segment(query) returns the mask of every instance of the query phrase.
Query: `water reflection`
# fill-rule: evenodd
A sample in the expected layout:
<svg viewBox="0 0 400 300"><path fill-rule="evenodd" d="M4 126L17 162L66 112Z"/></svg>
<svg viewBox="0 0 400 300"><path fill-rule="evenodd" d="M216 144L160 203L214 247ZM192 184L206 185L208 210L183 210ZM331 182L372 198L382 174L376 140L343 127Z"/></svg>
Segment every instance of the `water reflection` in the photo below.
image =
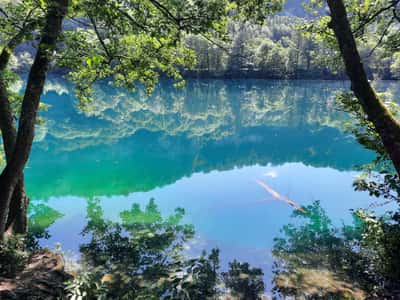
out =
<svg viewBox="0 0 400 300"><path fill-rule="evenodd" d="M325 210L321 208L320 203L317 201L306 207L307 213L295 211L292 216L297 219L282 228L280 237L275 238L273 254L276 259L274 265L273 291L279 296L290 296L300 299L390 299L399 292L399 274L397 266L400 259L397 253L400 228L396 213L390 213L378 218L361 211L353 212L353 224L335 228Z"/></svg>
<svg viewBox="0 0 400 300"><path fill-rule="evenodd" d="M64 215L43 202L34 202L30 203L28 212L29 218L28 229L29 227L29 233L27 237L27 245L28 249L35 249L40 248L39 241L43 239L49 239L51 236L49 232L49 227L55 223L59 219Z"/></svg>
<svg viewBox="0 0 400 300"><path fill-rule="evenodd" d="M199 260L186 260L182 253L185 243L194 236L193 226L180 224L184 213L183 209L177 209L174 214L165 219L161 215L152 199L143 210L136 203L130 210L124 211L120 214L122 222L120 224L104 220L102 210L97 200L90 200L88 204L87 213L88 223L83 233L90 236L90 241L80 246L81 262L90 275L92 283L103 283L105 291L106 298L120 299L124 298L137 299L159 299L163 297L167 299L178 299L187 294L187 299L200 299L201 295L205 296L213 291L207 287L214 288L215 282L206 274L202 274L207 270L211 271L217 268L218 254L210 255L210 261L206 255ZM96 298L101 295L91 295Z"/></svg>
<svg viewBox="0 0 400 300"><path fill-rule="evenodd" d="M163 217L152 198L143 210L138 204L132 205L131 209L120 213L121 222L113 222L105 218L98 200L92 199L87 202L86 219L87 223L81 234L89 239L80 245L79 266L76 270L75 277L69 284L67 290L70 297L78 297L85 294L85 299L216 299L221 295L232 295L242 300L260 299L264 289L263 273L261 269L250 267L248 263L241 263L235 260L229 266L228 272L221 272L219 262L219 249L213 249L207 254L204 250L200 256L192 257L185 252L188 242L194 238L194 229L192 225L181 223L185 211L179 208L167 218ZM49 216L48 220L44 220L42 212L50 208L43 206L34 206L31 218L32 224L38 225L31 227L31 234L37 238L49 237L37 232L47 232L47 228L54 219ZM53 211L51 215L55 216L57 213Z"/></svg>
<svg viewBox="0 0 400 300"><path fill-rule="evenodd" d="M153 297L189 294L195 300L200 292L209 295L224 291L242 298L257 297L265 289L270 290L273 280L277 295L288 295L300 298L324 295L360 295L367 290L361 279L344 270L357 266L356 239L345 239L339 224L353 220L351 214L342 214L349 209L368 205L370 199L366 193L354 193L351 184L355 174L353 166L370 161L373 154L361 148L353 139L341 130L345 116L333 108L334 93L345 85L339 82L220 81L189 81L183 90L172 89L167 81L161 83L154 95L149 97L139 91L133 95L101 83L96 89L97 99L82 111L78 111L70 85L53 78L43 99L52 106L43 114L48 122L40 129L26 174L27 186L31 199L31 229L40 238L39 245L52 246L57 242L79 255L83 270L107 293L118 295L125 280L130 284L125 292ZM273 190L310 210L310 215L295 215L309 223L306 229L297 223L285 227L283 240L272 241L282 226L290 221L291 206L273 199L257 184L257 180L264 182ZM314 282L318 272L324 272L327 282ZM311 203L316 199L323 200L320 208ZM77 287L88 283L83 276ZM157 199L157 206L147 201L151 198ZM174 211L174 207L185 207L186 215L182 210ZM318 287L318 292L310 289L311 283ZM351 253L347 257L337 252Z"/></svg>
<svg viewBox="0 0 400 300"><path fill-rule="evenodd" d="M269 270L251 267L248 262L239 261L235 259L226 266L220 267L220 258L224 253L214 249L194 255L190 253L190 243L195 238L195 229L192 225L183 223L184 210L178 207L169 217L164 217L152 198L143 208L135 202L130 209L121 211L119 223L107 219L98 199L88 199L86 210L86 225L81 234L86 238L79 246L79 256L76 276L69 286L68 291L71 296L86 293L88 299L217 299L221 296L246 300L261 299L265 289L264 273ZM292 213L293 221L283 227L279 236L275 238L275 244L272 251L274 260L271 290L277 298L288 297L295 299L375 299L392 299L399 289L398 254L400 231L397 214L387 215L382 218L370 217L360 212L353 212L353 223L339 227L334 226L327 214L318 201L302 208L305 212L297 210ZM45 233L50 225L61 214L43 205L32 206L31 223L31 234L37 238L49 238Z"/></svg>
<svg viewBox="0 0 400 300"><path fill-rule="evenodd" d="M148 97L140 90L134 94L112 88L105 83L96 87L96 100L83 112L77 111L71 85L53 78L43 99L51 108L43 114L48 120L46 126L41 128L27 172L29 190L34 198L48 198L52 196L73 195L85 196L127 194L131 192L146 191L172 183L183 177L199 172L229 170L237 167L272 164L277 165L289 162L299 162L316 167L331 167L338 170L350 170L355 165L369 161L372 155L357 145L353 138L342 132L341 128L345 115L334 109L334 95L339 88L344 87L342 83L259 81L189 81L184 89L176 89L166 82L162 82L152 96Z"/></svg>

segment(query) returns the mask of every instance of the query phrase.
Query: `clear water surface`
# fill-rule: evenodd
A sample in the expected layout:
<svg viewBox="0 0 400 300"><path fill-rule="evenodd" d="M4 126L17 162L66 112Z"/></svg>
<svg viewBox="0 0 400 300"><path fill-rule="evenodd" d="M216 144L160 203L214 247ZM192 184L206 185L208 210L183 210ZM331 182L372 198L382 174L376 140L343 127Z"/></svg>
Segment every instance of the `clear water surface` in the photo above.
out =
<svg viewBox="0 0 400 300"><path fill-rule="evenodd" d="M347 120L346 114L335 109L335 92L347 87L347 82L331 81L204 80L189 80L183 89L175 89L169 81L162 81L150 97L139 89L135 94L116 89L104 83L95 88L95 101L87 106L84 111L79 110L71 85L58 77L50 77L42 101L50 105L48 110L40 114L47 120L38 129L32 155L26 170L27 189L31 198L31 215L38 218L35 222L46 226L49 236L41 241L42 245L52 247L60 241L62 248L78 255L79 244L88 239L80 234L87 222L86 218L88 201L97 198L107 219L119 221L121 212L137 203L144 207L152 197L162 214L167 216L180 206L185 209L184 222L195 225L196 237L186 248L187 253L198 254L203 249L218 247L221 251L222 269L235 258L263 268L268 289L271 281L273 239L280 234L280 229L289 222L293 207L275 198L256 182L261 180L275 191L301 205L308 205L318 199L335 225L351 221L350 209L371 205L371 199L367 194L353 191L352 182L357 173L356 166L369 162L375 156L361 147L343 128ZM379 88L395 93L400 87L396 82L380 83Z"/></svg>

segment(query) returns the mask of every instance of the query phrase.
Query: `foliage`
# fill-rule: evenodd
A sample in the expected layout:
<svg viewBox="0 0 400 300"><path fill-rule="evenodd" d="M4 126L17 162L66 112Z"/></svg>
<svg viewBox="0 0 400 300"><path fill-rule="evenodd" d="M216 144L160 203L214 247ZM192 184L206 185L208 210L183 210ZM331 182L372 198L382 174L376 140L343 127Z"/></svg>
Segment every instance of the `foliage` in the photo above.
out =
<svg viewBox="0 0 400 300"><path fill-rule="evenodd" d="M326 49L302 32L302 28L308 20L298 17L278 16L269 16L263 25L237 22L231 22L228 27L229 40L221 46L214 44L200 36L190 35L186 37L187 46L194 49L198 62L193 72L185 71L186 75L198 74L200 76L241 77L284 78L320 78L338 78L337 72L342 72L341 68L333 67L325 60L333 52Z"/></svg>
<svg viewBox="0 0 400 300"><path fill-rule="evenodd" d="M181 224L184 211L180 209L166 219L162 217L153 199L151 199L145 208L141 209L139 205L134 204L131 210L120 213L122 223L117 223L104 220L102 210L97 200L89 200L87 214L88 222L83 234L90 236L90 241L80 247L81 257L80 264L82 269L76 277L68 284L67 291L70 299L192 299L196 300L209 299L216 299L228 289L242 299L259 299L260 294L264 292L263 274L261 269L251 268L248 263L231 262L229 272L219 273L219 249L213 249L207 254L204 250L199 257L188 257L184 252L184 246L193 236L194 232L192 226ZM222 281L226 284L223 288Z"/></svg>
<svg viewBox="0 0 400 300"><path fill-rule="evenodd" d="M0 243L0 262L1 260L0 269L0 277L13 278L17 272L23 269L28 259L28 253L24 249L24 244L25 242L22 236L12 236Z"/></svg>
<svg viewBox="0 0 400 300"><path fill-rule="evenodd" d="M308 295L309 299L324 299L328 296L332 299L364 299L366 293L375 299L396 294L399 289L399 273L397 267L400 258L397 253L400 230L397 214L388 214L378 217L365 211L359 210L353 213L353 225L344 225L340 228L335 228L318 202L312 204L306 207L308 213L294 212L292 216L303 220L287 225L282 229L283 237L276 238L273 253L277 260L273 270L275 286L274 290L277 294L297 296ZM325 280L314 276L319 273L324 274Z"/></svg>
<svg viewBox="0 0 400 300"><path fill-rule="evenodd" d="M398 293L399 272L395 266L399 264L399 256L394 249L399 247L398 243L400 230L399 213L389 211L380 216L366 210L358 210L355 215L363 221L361 237L356 240L353 251L360 255L360 260L364 276L360 281L365 289L375 298L386 298ZM354 188L361 191L368 191L370 195L399 203L400 199L400 182L399 177L376 129L362 109L360 104L351 93L340 94L338 98L340 108L349 112L353 116L352 121L346 124L347 130L354 134L357 139L364 147L377 153L377 157L371 164L364 166L364 173L354 181ZM368 56L378 55L383 61L392 57L397 59L398 50L393 42L398 38L399 19L397 15L399 11L399 1L383 1L362 1L361 5L357 2L346 1L346 7L348 11L353 32L358 39L359 45L369 44L375 39L374 45ZM389 100L385 104L394 116L398 116L399 111L397 105ZM388 99L387 95L381 94L379 98Z"/></svg>
<svg viewBox="0 0 400 300"><path fill-rule="evenodd" d="M233 77L292 78L344 78L344 72L343 65L337 47L336 41L329 27L329 18L323 11L323 1L305 1L306 6L312 13L312 17L306 16L298 16L272 15L267 18L263 25L235 22L231 22L228 27L229 40L221 46L199 36L186 36L186 42L190 48L195 50L198 62L193 72L186 71L186 75ZM359 48L369 76L376 79L384 79L397 78L399 74L399 57L397 51L389 50L381 42L377 47L376 43L380 38L379 33L384 33L376 31L368 24L369 31L359 35ZM370 9L376 10L379 5L371 3ZM393 23L390 28L395 29L396 27ZM357 21L357 27L362 25ZM374 14L371 10L368 15ZM395 30L390 31L395 35Z"/></svg>
<svg viewBox="0 0 400 300"><path fill-rule="evenodd" d="M328 26L329 19L321 10L322 1L306 1L307 6L316 15L323 14L321 18L310 18L306 15L293 16L277 15L265 15L281 10L283 6L283 1L199 1L189 5L184 1L179 4L169 1L162 3L166 10L159 11L160 7L156 5L157 1L137 1L138 5L134 6L121 0L116 2L98 1L97 10L84 1L76 1L70 14L67 29L63 35L63 46L59 49L57 57L58 65L68 68L72 79L77 85L78 93L83 105L91 99L92 82L102 79L134 89L136 80L142 83L151 91L160 75L167 75L176 79L178 85L183 83L182 72L188 76L242 76L277 78L343 78L343 68L336 50L336 42ZM360 51L368 67L367 71L372 78L394 78L398 76L398 56L394 55L396 47L382 46L376 47L375 41L379 38L378 33L388 33L376 30L368 23L369 31L360 36ZM365 21L384 4L370 3L368 12L358 11L360 20L353 20L360 26L362 17ZM390 24L391 34L390 40L395 41L395 24ZM144 22L146 11L151 13Z"/></svg>
<svg viewBox="0 0 400 300"><path fill-rule="evenodd" d="M184 244L194 235L192 226L180 224L184 211L178 208L175 213L166 219L162 218L153 199L151 200L143 211L137 204L133 205L132 209L121 213L122 224L104 220L101 209L96 200L90 200L88 208L88 224L84 231L85 235L90 234L91 240L80 247L82 257L80 262L86 271L69 285L69 291L71 295L84 296L83 299L96 299L102 297L117 299L186 299L210 299L217 294L216 285L218 281L218 275L217 271L219 267L218 250L212 250L209 255L203 254L200 258L186 259L182 253Z"/></svg>
<svg viewBox="0 0 400 300"><path fill-rule="evenodd" d="M226 39L226 26L229 15L255 19L259 21L260 15L280 8L281 1L232 1L222 0L172 1L168 0L160 1L151 0L131 1L121 0L117 1L76 1L72 8L72 21L78 20L79 27L64 32L63 37L64 48L58 56L58 64L71 70L70 77L76 85L78 97L84 105L91 99L92 85L95 81L103 79L111 79L115 85L134 89L136 81L146 85L149 92L153 90L160 74L164 74L175 79L178 85L182 85L181 67L192 68L196 60L194 52L183 43L183 35L192 34L222 40ZM256 5L258 14L253 14L256 10L250 9Z"/></svg>
<svg viewBox="0 0 400 300"><path fill-rule="evenodd" d="M397 78L396 67L397 61L396 57L400 48L398 47L400 19L398 16L400 2L396 0L378 0L374 1L366 0L355 1L351 0L344 1L347 10L348 16L353 33L357 40L358 48L363 60L366 71L372 78L377 79L390 77ZM326 15L325 11L326 7L326 1L320 0L310 0L305 2L308 9L314 16L313 20L305 24L304 29L315 41L319 42L322 47L326 47L331 50L332 56L331 64L336 65L341 65L341 60L336 39L331 28L330 17Z"/></svg>
<svg viewBox="0 0 400 300"><path fill-rule="evenodd" d="M2 148L0 151L0 168L2 168L5 164L5 158L4 151Z"/></svg>
<svg viewBox="0 0 400 300"><path fill-rule="evenodd" d="M357 100L352 93L340 93L337 98L339 108L351 114L352 118L345 125L345 129L356 137L357 141L366 148L375 152L377 156L370 164L363 166L364 173L356 179L353 184L357 191L368 191L371 196L382 197L391 201L400 201L400 181L399 177L395 171L393 165L373 124L368 119ZM397 104L388 101L388 106L396 116L398 113Z"/></svg>
<svg viewBox="0 0 400 300"><path fill-rule="evenodd" d="M374 279L372 280L377 283L373 288L374 292L382 294L382 290L387 291L398 292L400 288L399 284L400 280L400 272L398 268L400 261L400 257L397 250L400 245L400 222L399 212L388 212L382 216L378 217L371 213L360 210L356 213L364 223L364 229L362 234L362 238L360 242L362 256L367 260L369 269L365 272Z"/></svg>
<svg viewBox="0 0 400 300"><path fill-rule="evenodd" d="M48 229L55 221L63 216L62 214L47 205L43 203L30 203L28 209L28 213L29 217L28 222L28 233L26 234L25 241L26 248L30 251L36 250L40 248L39 243L39 239L49 239L50 235Z"/></svg>
<svg viewBox="0 0 400 300"><path fill-rule="evenodd" d="M93 299L102 300L107 300L107 288L105 282L107 281L101 282L97 282L97 278L93 274L89 273L80 273L71 281L67 284L65 289L68 299L73 300Z"/></svg>
<svg viewBox="0 0 400 300"><path fill-rule="evenodd" d="M226 287L230 289L232 295L241 299L245 300L246 299L261 299L261 296L265 289L264 284L263 276L264 274L262 270L258 268L251 268L247 262L241 263L235 260L229 264L229 268L228 272L223 272L222 275Z"/></svg>

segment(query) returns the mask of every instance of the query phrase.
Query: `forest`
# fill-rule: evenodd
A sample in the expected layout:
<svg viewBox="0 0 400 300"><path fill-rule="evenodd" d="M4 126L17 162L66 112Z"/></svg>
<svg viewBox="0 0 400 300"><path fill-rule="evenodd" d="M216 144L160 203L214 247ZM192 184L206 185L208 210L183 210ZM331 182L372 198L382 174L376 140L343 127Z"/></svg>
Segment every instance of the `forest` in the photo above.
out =
<svg viewBox="0 0 400 300"><path fill-rule="evenodd" d="M195 50L197 59L197 64L193 70L184 71L185 76L199 78L203 77L210 78L244 78L295 79L346 79L345 70L333 51L327 49L312 36L305 34L301 29L307 26L308 21L305 17L278 15L269 17L263 26L245 23L234 22L228 25L229 42L223 45L214 43L200 36L188 36L185 41L189 47ZM381 79L385 80L398 79L400 75L400 59L398 55L390 55L381 49L374 49L378 37L372 36L366 38L358 48L366 66L366 71L369 78L377 80Z"/></svg>
<svg viewBox="0 0 400 300"><path fill-rule="evenodd" d="M169 299L173 300L360 299L398 299L400 295L400 80L400 0L8 0L0 1L0 299L60 300Z"/></svg>

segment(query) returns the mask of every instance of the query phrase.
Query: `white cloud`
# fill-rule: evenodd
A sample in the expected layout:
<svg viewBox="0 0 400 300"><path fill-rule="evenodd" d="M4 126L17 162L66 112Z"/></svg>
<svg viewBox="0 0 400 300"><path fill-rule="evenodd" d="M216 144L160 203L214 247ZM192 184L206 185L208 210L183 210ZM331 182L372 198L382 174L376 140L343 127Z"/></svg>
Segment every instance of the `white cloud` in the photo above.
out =
<svg viewBox="0 0 400 300"><path fill-rule="evenodd" d="M270 171L269 171L265 173L264 172L264 176L265 176L269 177L274 178L278 177L278 173L276 171L272 170Z"/></svg>

